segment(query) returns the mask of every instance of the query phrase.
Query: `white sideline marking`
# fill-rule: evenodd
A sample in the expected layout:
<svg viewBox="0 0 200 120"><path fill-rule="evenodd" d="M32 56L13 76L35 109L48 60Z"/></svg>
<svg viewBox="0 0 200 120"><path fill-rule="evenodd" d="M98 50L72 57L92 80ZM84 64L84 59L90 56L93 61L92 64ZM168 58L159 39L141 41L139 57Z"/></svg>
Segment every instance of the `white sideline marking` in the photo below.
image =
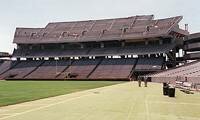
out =
<svg viewBox="0 0 200 120"><path fill-rule="evenodd" d="M25 102L27 103L25 104L21 103L20 105L20 103L15 105L9 105L11 106L15 106L16 108L23 107L28 107L39 106L50 105L48 104L27 104L29 102ZM28 101L30 102L32 101ZM8 111L7 109L6 111ZM0 110L1 110L1 109L0 108Z"/></svg>
<svg viewBox="0 0 200 120"><path fill-rule="evenodd" d="M83 95L78 97L76 97L69 99L56 103L47 105L47 106L40 107L33 109L28 110L20 113L12 113L15 115L8 116L6 117L0 118L0 120L4 120L5 119L14 117L25 114L27 113L36 111L46 108L60 104L70 101L81 98L87 96L92 95L94 95L90 93L90 94Z"/></svg>
<svg viewBox="0 0 200 120"><path fill-rule="evenodd" d="M23 106L32 106L45 105L49 105L47 104L26 104L28 105L24 104L17 104L19 105L15 105L20 107ZM30 100L30 102L31 102L31 101Z"/></svg>
<svg viewBox="0 0 200 120"><path fill-rule="evenodd" d="M0 116L3 115L11 115L20 114L18 113L14 113L2 114L0 112Z"/></svg>

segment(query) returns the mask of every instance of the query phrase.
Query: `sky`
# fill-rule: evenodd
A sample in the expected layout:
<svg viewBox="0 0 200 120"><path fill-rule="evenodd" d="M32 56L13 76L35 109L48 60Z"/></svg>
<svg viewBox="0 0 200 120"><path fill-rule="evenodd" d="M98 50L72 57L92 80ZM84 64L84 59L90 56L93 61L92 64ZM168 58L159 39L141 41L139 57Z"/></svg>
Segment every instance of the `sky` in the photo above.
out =
<svg viewBox="0 0 200 120"><path fill-rule="evenodd" d="M183 19L180 24L184 29L184 24L189 24L189 32L191 33L200 32L200 6L199 8L200 0L0 0L0 52L8 52L12 53L13 49L17 46L13 44L13 40L14 34L16 27L26 27L31 28L44 27L50 22L60 22L86 20L100 19L109 18L113 18L126 17L138 15L151 15L151 14L155 15L155 19L164 18L182 15Z"/></svg>

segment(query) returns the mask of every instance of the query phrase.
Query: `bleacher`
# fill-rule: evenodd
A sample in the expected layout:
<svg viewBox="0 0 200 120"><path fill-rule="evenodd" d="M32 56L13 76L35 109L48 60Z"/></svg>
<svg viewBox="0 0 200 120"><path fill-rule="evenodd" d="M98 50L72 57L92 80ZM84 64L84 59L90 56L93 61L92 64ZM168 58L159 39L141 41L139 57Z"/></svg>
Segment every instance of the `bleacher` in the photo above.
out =
<svg viewBox="0 0 200 120"><path fill-rule="evenodd" d="M96 56L101 56L120 55L138 55L155 54L169 52L175 46L172 44L164 44L162 45L146 45L132 46L118 47L114 47L96 48L90 48L80 49L82 48L77 49L76 47L76 49L52 50L29 50L25 51L19 50L14 50L13 56L16 57L26 57L30 58L35 57L66 57L79 56L83 57Z"/></svg>
<svg viewBox="0 0 200 120"><path fill-rule="evenodd" d="M186 82L196 83L200 83L200 79L199 81L200 75L200 62L198 61L194 62L175 68L171 69L156 73L148 75L145 76L150 77L152 78L150 79L154 82L164 82L165 80L165 82L169 81L167 82L181 81L185 81L186 77L187 78Z"/></svg>
<svg viewBox="0 0 200 120"><path fill-rule="evenodd" d="M119 79L129 79L129 75L130 75L133 68L136 62L136 59L130 59L126 58L128 59L104 59L101 63L96 69L89 77L91 79L116 79L114 80Z"/></svg>
<svg viewBox="0 0 200 120"><path fill-rule="evenodd" d="M162 70L163 65L164 63L164 59L162 57L158 58L154 58L150 57L151 58L139 58L136 66L135 67L135 71L158 71Z"/></svg>
<svg viewBox="0 0 200 120"><path fill-rule="evenodd" d="M17 28L14 40L14 43L20 44L21 43L25 44L38 43L42 44L43 43L51 43L78 42L101 41L123 40L130 39L140 39L154 37L159 37L166 36L169 32L171 30L175 31L180 28L174 29L173 29L178 23L182 18L181 16L173 17L165 19L161 19L153 20L153 16L152 15L149 15L145 16L134 16L125 18L111 19L98 20L82 21L63 23L50 23L44 28ZM117 23L120 21L125 21L120 24ZM188 33L186 32L182 34L182 36ZM60 25L64 25L61 28ZM149 29L147 30L147 25ZM65 35L64 33L66 33L66 37ZM91 34L86 34L89 33Z"/></svg>
<svg viewBox="0 0 200 120"><path fill-rule="evenodd" d="M4 61L0 66L0 75L4 73L17 64L17 62L13 61L15 62L11 61Z"/></svg>
<svg viewBox="0 0 200 120"><path fill-rule="evenodd" d="M20 61L18 64L11 69L5 73L1 75L4 79L24 79L24 77L34 71L42 62L43 61Z"/></svg>
<svg viewBox="0 0 200 120"><path fill-rule="evenodd" d="M70 61L69 60L63 61L65 60L58 61L54 60L56 61L49 60L47 61L43 61L43 64L42 64L35 69L34 71L24 78L25 79L47 79L51 80L49 79L54 79L70 65Z"/></svg>
<svg viewBox="0 0 200 120"><path fill-rule="evenodd" d="M100 61L101 63L101 59L83 59L81 60L74 60L72 64L64 71L57 77L55 78L60 79L87 79L90 73L93 72L93 71L98 64ZM72 76L69 75L71 74Z"/></svg>
<svg viewBox="0 0 200 120"><path fill-rule="evenodd" d="M190 34L189 36L185 38L184 43L184 50L186 54L184 55L184 59L189 60L193 60L200 59L200 33L193 33L195 34Z"/></svg>
<svg viewBox="0 0 200 120"><path fill-rule="evenodd" d="M98 80L103 79L128 79L131 75L132 71L157 71L162 69L162 67L163 59L159 58L141 58L137 60L136 58L95 58L97 59L93 59L65 60L29 60L17 62L15 62L15 66L11 61L3 63L1 68L3 68L5 72L1 74L1 78L6 79L44 79L48 80L53 79L94 79ZM74 75L73 77L70 77L69 74ZM11 69L10 65L11 63L12 65L12 69Z"/></svg>

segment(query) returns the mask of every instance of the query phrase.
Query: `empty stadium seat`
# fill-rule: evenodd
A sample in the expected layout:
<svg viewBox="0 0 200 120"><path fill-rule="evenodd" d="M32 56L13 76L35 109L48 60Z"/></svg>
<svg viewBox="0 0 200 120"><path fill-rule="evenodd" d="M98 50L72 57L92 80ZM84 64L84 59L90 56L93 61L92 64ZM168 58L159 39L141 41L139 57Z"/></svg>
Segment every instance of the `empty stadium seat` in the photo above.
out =
<svg viewBox="0 0 200 120"><path fill-rule="evenodd" d="M104 59L101 63L96 69L89 77L89 78L94 79L128 79L129 76L135 64L136 60L137 59Z"/></svg>
<svg viewBox="0 0 200 120"><path fill-rule="evenodd" d="M42 62L43 61L20 61L17 65L5 73L0 76L2 76L6 79L22 79L27 75L30 73L39 66Z"/></svg>
<svg viewBox="0 0 200 120"><path fill-rule="evenodd" d="M135 71L156 71L161 70L163 65L164 60L161 56L161 58L139 58L137 63L135 67Z"/></svg>
<svg viewBox="0 0 200 120"><path fill-rule="evenodd" d="M78 60L75 60L72 64L71 66L70 66L57 77L59 79L72 79L67 76L69 74L76 74L76 77L74 78L79 79L87 79L88 76L98 64L99 63L101 59L82 59Z"/></svg>
<svg viewBox="0 0 200 120"><path fill-rule="evenodd" d="M47 60L49 61L43 61L45 62L41 65L35 70L30 74L24 78L27 79L55 79L57 75L58 76L61 72L64 72L62 71L66 69L65 68L69 66L71 61L67 60L69 61L60 60L60 61L53 60L55 61L51 60Z"/></svg>

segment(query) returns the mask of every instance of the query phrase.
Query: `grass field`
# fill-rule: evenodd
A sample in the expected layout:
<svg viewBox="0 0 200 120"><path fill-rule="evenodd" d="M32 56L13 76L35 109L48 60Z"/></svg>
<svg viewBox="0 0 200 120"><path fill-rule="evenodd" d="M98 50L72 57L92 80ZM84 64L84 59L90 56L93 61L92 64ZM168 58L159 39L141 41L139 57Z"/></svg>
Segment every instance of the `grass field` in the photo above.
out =
<svg viewBox="0 0 200 120"><path fill-rule="evenodd" d="M14 104L23 102L28 101L44 98L52 96L55 96L80 91L94 88L106 86L116 84L122 82L106 81L0 81L0 106L2 106Z"/></svg>
<svg viewBox="0 0 200 120"><path fill-rule="evenodd" d="M109 86L93 89L82 91L64 95L44 99L23 103L9 106L1 107L0 110L0 120L200 120L200 93L190 94L186 94L176 89L176 97L172 98L162 95L162 85L155 83L149 83L147 87L139 87L135 81L126 83Z"/></svg>

